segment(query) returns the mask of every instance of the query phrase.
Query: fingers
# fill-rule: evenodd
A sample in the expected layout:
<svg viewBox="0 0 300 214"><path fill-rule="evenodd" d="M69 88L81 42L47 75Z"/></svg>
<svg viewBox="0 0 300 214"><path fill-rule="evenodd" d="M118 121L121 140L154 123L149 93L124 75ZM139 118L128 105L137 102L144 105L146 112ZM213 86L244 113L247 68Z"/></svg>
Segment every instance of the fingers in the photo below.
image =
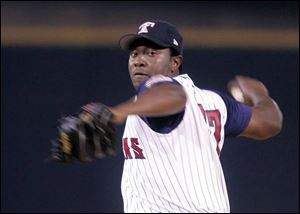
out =
<svg viewBox="0 0 300 214"><path fill-rule="evenodd" d="M245 95L245 92L247 96L252 97L253 94L258 94L268 96L269 94L268 90L264 84L259 80L249 77L238 75L237 75L235 79L237 82L237 83Z"/></svg>
<svg viewBox="0 0 300 214"><path fill-rule="evenodd" d="M88 122L92 121L93 117L90 113L86 112L83 112L79 114L79 118L83 121L87 123L90 123Z"/></svg>

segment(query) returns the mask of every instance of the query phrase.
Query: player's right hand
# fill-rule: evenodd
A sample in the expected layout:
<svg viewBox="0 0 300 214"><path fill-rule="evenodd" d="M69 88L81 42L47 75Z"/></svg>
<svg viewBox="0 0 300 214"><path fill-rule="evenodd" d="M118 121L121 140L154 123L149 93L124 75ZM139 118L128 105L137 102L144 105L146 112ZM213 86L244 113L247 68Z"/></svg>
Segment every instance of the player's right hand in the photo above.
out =
<svg viewBox="0 0 300 214"><path fill-rule="evenodd" d="M236 100L246 104L248 105L252 105L257 102L257 101L263 97L269 96L268 90L267 89L264 84L260 81L249 77L238 75L237 75L234 80L231 80L228 84L228 89L230 93Z"/></svg>

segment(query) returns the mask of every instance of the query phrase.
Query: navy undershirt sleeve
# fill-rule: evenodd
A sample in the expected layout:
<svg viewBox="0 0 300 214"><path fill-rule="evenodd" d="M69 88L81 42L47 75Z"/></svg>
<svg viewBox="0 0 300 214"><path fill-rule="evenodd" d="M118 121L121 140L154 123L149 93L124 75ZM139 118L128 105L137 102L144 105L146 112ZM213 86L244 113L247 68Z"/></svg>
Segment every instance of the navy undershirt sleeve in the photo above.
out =
<svg viewBox="0 0 300 214"><path fill-rule="evenodd" d="M236 136L238 135L245 130L249 123L252 115L252 111L250 106L246 105L235 100L229 96L223 93L216 91L214 92L218 93L221 96L226 106L227 110L227 120L225 126L225 136Z"/></svg>
<svg viewBox="0 0 300 214"><path fill-rule="evenodd" d="M169 115L161 117L148 117L140 116L141 119L146 123L147 123L150 128L154 131L163 134L169 133L170 132L177 127L183 118L184 114L184 110L180 112L172 115ZM146 86L147 80L146 80L142 83L141 83L137 90L137 94L139 95L147 91L148 89ZM151 87L162 84L169 83L179 85L181 86L179 82L178 82L174 79L171 80L173 81L161 81L154 84Z"/></svg>

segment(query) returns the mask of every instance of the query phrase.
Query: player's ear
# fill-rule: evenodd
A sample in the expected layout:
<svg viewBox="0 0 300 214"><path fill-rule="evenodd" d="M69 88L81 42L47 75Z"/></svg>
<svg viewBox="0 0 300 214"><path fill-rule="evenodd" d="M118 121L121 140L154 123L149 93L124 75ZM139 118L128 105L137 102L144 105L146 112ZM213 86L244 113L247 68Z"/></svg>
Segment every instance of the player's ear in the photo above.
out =
<svg viewBox="0 0 300 214"><path fill-rule="evenodd" d="M172 63L171 67L172 65L172 70L175 71L177 71L182 63L182 56L180 55L176 56L172 56Z"/></svg>

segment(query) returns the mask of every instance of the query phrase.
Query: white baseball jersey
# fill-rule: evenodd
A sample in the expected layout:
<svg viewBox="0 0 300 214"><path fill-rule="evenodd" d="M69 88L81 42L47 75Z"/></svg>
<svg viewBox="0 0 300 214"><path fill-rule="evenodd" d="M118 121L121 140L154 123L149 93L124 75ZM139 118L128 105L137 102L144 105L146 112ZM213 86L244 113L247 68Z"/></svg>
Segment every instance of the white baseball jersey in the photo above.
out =
<svg viewBox="0 0 300 214"><path fill-rule="evenodd" d="M180 123L171 132L163 134L156 132L150 128L148 124L137 115L129 115L127 119L123 136L123 150L125 158L124 165L121 188L124 202L124 212L135 212L145 213L158 212L170 212L174 213L183 212L191 212L195 213L204 212L230 212L228 197L223 173L219 157L224 141L224 127L227 117L226 107L221 97L212 91L202 90L196 87L188 75L184 74L174 78L183 86L187 96L187 101L185 106L184 115ZM149 88L154 83L161 81L167 81L172 78L165 77L158 75L151 78L146 84Z"/></svg>

